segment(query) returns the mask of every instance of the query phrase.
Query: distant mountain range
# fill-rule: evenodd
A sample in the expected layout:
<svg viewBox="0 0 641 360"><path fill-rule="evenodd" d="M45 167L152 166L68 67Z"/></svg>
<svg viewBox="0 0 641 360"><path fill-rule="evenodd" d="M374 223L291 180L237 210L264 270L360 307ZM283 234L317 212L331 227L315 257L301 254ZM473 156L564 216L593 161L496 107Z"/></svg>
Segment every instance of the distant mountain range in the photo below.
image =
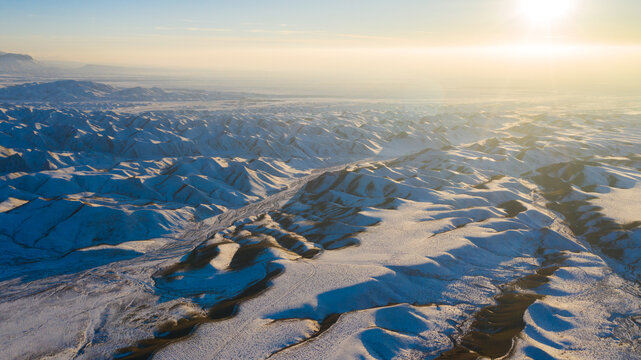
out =
<svg viewBox="0 0 641 360"><path fill-rule="evenodd" d="M57 77L90 76L119 75L125 75L158 74L153 69L139 68L133 68L118 66L74 63L54 62L44 62L38 61L31 56L26 54L10 53L0 51L0 75L8 75L28 78L34 76Z"/></svg>
<svg viewBox="0 0 641 360"><path fill-rule="evenodd" d="M13 53L0 52L0 74L22 74L26 73L33 74L40 74L47 73L54 69L54 68L44 65L35 61L30 55Z"/></svg>
<svg viewBox="0 0 641 360"><path fill-rule="evenodd" d="M30 55L20 54L8 53L0 52L0 60L1 62L18 61L22 61L33 62L34 60Z"/></svg>
<svg viewBox="0 0 641 360"><path fill-rule="evenodd" d="M105 84L91 81L61 80L57 81L40 83L34 82L0 88L0 100L7 101L64 102L111 101L196 101L230 99L237 99L238 95L216 92L193 90L178 90L166 91L157 87L147 88L140 87L120 88Z"/></svg>

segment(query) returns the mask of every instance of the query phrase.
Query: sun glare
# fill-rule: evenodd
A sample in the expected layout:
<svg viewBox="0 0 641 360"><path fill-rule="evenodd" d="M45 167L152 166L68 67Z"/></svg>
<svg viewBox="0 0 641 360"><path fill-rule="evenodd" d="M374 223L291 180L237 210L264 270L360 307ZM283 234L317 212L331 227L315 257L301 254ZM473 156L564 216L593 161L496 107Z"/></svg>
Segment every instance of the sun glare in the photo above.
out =
<svg viewBox="0 0 641 360"><path fill-rule="evenodd" d="M533 25L549 25L554 22L557 21L566 16L572 11L575 5L575 0L519 0L519 12L530 21Z"/></svg>

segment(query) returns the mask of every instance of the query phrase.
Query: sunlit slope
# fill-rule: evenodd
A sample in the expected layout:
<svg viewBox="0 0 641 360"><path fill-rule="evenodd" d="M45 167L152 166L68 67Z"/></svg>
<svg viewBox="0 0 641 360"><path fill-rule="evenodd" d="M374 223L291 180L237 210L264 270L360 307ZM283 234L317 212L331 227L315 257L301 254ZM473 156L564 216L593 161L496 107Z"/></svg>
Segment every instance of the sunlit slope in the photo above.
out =
<svg viewBox="0 0 641 360"><path fill-rule="evenodd" d="M627 104L553 108L537 101L441 104L391 103L289 99L256 103L254 107L195 109L188 104L141 112L116 106L111 110L95 110L81 103L66 106L10 104L1 105L0 235L3 267L0 309L5 316L0 329L8 357L117 358L433 358L498 357L511 353L514 358L565 357L568 353L579 358L638 357L641 258L640 225L615 199L638 190L641 169L639 115Z"/></svg>

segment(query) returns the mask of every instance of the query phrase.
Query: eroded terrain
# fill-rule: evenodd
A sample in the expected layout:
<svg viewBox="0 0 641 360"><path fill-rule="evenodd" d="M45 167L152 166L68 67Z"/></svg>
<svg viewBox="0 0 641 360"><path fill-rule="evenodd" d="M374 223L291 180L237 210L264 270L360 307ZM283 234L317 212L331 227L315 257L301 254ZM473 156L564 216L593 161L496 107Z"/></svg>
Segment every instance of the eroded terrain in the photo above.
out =
<svg viewBox="0 0 641 360"><path fill-rule="evenodd" d="M0 233L1 247L0 304L2 345L9 358L117 358L121 359L344 358L406 358L473 359L478 357L549 358L639 358L641 329L641 217L634 212L641 182L641 114L628 103L554 107L541 100L466 103L388 102L280 98L272 100L225 99L176 103L149 102L126 106L82 102L50 103L6 103L0 106Z"/></svg>

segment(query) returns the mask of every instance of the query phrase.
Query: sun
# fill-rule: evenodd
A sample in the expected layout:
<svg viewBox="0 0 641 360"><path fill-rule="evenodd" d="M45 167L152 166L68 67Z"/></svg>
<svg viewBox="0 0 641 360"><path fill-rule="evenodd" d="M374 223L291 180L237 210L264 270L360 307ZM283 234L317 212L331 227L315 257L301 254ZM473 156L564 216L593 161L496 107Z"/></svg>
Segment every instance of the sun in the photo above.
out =
<svg viewBox="0 0 641 360"><path fill-rule="evenodd" d="M521 15L528 19L533 25L549 25L569 15L575 7L575 0L518 0L518 9Z"/></svg>

